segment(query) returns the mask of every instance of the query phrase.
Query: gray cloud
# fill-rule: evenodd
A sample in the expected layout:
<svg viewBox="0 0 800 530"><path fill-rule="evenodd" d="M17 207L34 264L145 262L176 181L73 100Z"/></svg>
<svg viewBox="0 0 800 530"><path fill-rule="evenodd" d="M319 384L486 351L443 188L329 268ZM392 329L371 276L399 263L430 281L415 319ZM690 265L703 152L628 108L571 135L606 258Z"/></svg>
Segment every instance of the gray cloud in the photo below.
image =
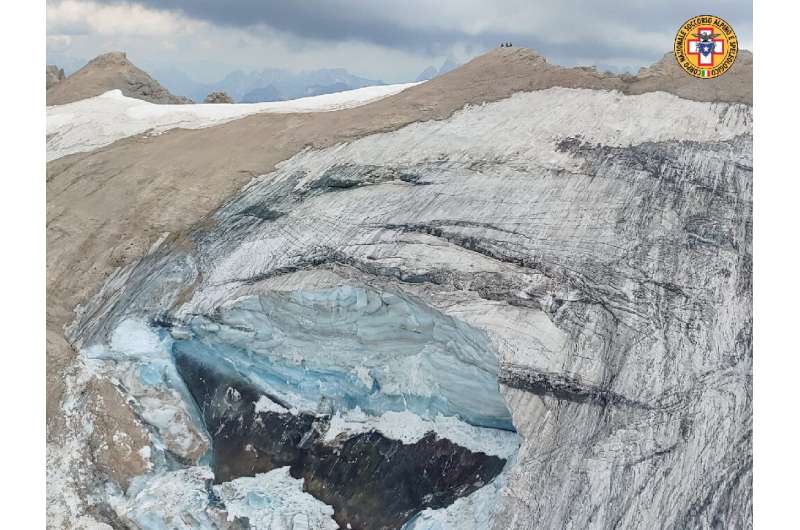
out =
<svg viewBox="0 0 800 530"><path fill-rule="evenodd" d="M366 77L392 82L412 81L427 65L439 66L450 54L461 63L505 41L539 51L551 62L568 66L578 64L629 70L649 65L671 49L675 31L686 19L702 13L720 15L733 24L744 47L752 44L752 5L746 0L709 0L699 9L692 0L665 2L658 0L560 0L323 0L47 0L48 60L69 64L114 49L126 50L136 63L161 70L178 66L198 79L212 81L235 69L257 69L269 66L293 69L310 69L337 66Z"/></svg>
<svg viewBox="0 0 800 530"><path fill-rule="evenodd" d="M753 6L746 0L718 0L704 3L702 9L692 0L665 2L656 0L635 2L628 0L542 2L513 0L483 2L467 0L407 0L400 2L369 2L362 0L309 0L298 2L279 0L138 0L143 4L156 8L180 11L191 17L225 26L248 28L264 25L299 38L323 41L357 41L429 55L440 55L456 44L465 44L484 49L505 40L535 49L549 57L564 59L601 59L609 57L648 60L671 48L671 36L683 21L704 11L721 16L745 31L744 40L749 41Z"/></svg>

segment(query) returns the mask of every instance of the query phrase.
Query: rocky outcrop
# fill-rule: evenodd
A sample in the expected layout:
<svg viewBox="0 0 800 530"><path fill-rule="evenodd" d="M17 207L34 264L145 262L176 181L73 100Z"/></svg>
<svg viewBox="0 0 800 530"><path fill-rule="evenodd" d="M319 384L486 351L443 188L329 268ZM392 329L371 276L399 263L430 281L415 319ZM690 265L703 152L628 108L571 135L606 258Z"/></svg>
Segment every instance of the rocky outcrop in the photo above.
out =
<svg viewBox="0 0 800 530"><path fill-rule="evenodd" d="M65 79L65 75L63 70L55 65L47 65L46 70L46 89L50 90L49 89L56 84L59 83Z"/></svg>
<svg viewBox="0 0 800 530"><path fill-rule="evenodd" d="M217 103L230 104L234 103L234 100L224 92L217 91L209 93L202 103Z"/></svg>
<svg viewBox="0 0 800 530"><path fill-rule="evenodd" d="M238 465L264 440L253 461L266 470L272 457L301 458L294 471L334 506L336 521L369 527L367 504L397 500L400 514L410 505L426 508L425 521L472 521L484 528L748 528L752 518L752 246L752 112L746 88L671 76L668 66L629 80L584 69L557 69L532 53L504 47L436 79L364 108L315 115L257 116L202 131L172 131L153 138L130 138L92 153L68 157L48 165L48 330L82 301L67 338L82 354L74 365L115 383L152 432L152 472L123 493L111 485L129 477L110 477L90 460L62 464L82 467L81 484L96 484L94 502L109 494L120 518L142 512L144 499L193 490L175 476L213 477L193 450L175 458L185 428ZM422 455L452 457L461 448L508 461L493 482L474 491L453 480L422 503L385 497L379 477L339 498L337 465L360 475L359 458L384 467L408 432L385 420L390 413L410 414L425 427L404 442ZM66 386L71 408L66 439L95 414L78 376ZM197 354L202 346L210 367L228 374L225 384L195 385L182 353ZM287 445L255 435L258 420L290 426L299 443ZM503 432L520 438L516 454L502 456L490 449ZM168 423L156 414L166 397L179 413ZM386 476L403 477L402 468L379 467ZM427 429L449 444L424 442ZM506 403L514 433L497 403ZM212 407L239 403L216 416ZM214 388L211 399L196 390ZM500 383L493 391L486 374Z"/></svg>
<svg viewBox="0 0 800 530"><path fill-rule="evenodd" d="M687 76L678 64L672 52L667 53L658 61L649 67L642 68L630 86L630 93L639 93L656 90L663 90L685 98L706 101L731 101L752 104L752 83L753 53L747 50L739 50L734 66L722 76L710 80L706 79L695 79ZM689 82L690 78L698 82Z"/></svg>
<svg viewBox="0 0 800 530"><path fill-rule="evenodd" d="M49 88L47 92L47 105L54 105L64 104L99 95L110 90L119 89L124 95L155 103L172 104L191 103L188 98L173 95L148 74L131 63L124 52L111 52L99 56L93 59L85 66L59 83Z"/></svg>

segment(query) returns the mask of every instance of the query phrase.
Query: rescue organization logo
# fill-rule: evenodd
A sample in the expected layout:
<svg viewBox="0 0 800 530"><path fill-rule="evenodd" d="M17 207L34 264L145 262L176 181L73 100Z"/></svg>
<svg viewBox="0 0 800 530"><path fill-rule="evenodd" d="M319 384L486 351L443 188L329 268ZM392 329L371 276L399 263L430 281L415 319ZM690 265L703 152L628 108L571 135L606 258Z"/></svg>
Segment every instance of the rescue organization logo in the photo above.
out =
<svg viewBox="0 0 800 530"><path fill-rule="evenodd" d="M738 44L735 32L730 24L718 17L707 15L693 17L685 22L678 30L674 43L674 52L677 62L686 73L698 78L714 78L722 75L729 70L736 60L738 49Z"/></svg>

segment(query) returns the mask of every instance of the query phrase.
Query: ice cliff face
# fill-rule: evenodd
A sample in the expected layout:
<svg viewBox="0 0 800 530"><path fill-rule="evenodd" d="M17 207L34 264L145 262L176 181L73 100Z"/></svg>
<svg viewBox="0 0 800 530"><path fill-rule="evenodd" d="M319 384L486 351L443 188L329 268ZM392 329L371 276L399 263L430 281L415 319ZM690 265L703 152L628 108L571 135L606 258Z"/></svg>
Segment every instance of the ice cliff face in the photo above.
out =
<svg viewBox="0 0 800 530"><path fill-rule="evenodd" d="M631 97L608 91L553 88L463 110L446 120L420 123L327 149L303 151L253 182L187 234L166 234L142 260L116 273L92 302L81 308L68 334L93 372L113 380L148 428L150 473L136 478L127 491L97 490L97 500L122 519L143 528L171 528L172 511L146 504L161 495L199 517L197 525L272 527L433 528L745 528L751 519L752 349L751 332L752 106L694 102L660 92ZM281 507L289 497L299 497L289 512Z"/></svg>
<svg viewBox="0 0 800 530"><path fill-rule="evenodd" d="M457 415L474 425L512 429L510 415L497 389L497 362L485 336L457 321L391 292L376 293L362 288L341 287L314 291L299 290L245 297L217 308L213 315L192 316L179 333L188 335L172 347L176 355L203 359L212 364L221 354L247 377L272 390L273 396L298 408L314 410L323 399L338 410L359 408L370 415L380 415L384 412L411 410L423 418L431 418L438 414Z"/></svg>

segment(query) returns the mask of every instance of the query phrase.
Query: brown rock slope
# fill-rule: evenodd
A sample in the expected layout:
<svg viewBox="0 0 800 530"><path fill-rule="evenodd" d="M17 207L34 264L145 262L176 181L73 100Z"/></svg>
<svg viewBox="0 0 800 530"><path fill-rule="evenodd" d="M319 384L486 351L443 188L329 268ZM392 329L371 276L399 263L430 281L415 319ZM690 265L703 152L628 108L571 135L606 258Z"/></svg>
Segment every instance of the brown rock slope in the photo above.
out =
<svg viewBox="0 0 800 530"><path fill-rule="evenodd" d="M148 74L131 63L124 52L111 52L99 56L93 59L82 68L62 81L48 88L47 95L47 105L53 105L64 104L99 95L110 90L117 89L121 90L124 95L154 103L171 104L187 103L192 102L187 98L173 95Z"/></svg>
<svg viewBox="0 0 800 530"><path fill-rule="evenodd" d="M49 162L47 169L47 248L48 418L55 418L63 386L61 372L74 354L63 338L62 328L71 318L73 308L99 289L105 279L117 267L141 256L153 241L164 232L178 234L207 215L254 176L270 172L276 164L308 146L319 148L371 134L393 130L416 121L446 118L465 105L500 100L517 92L550 88L555 86L615 89L632 95L661 89L694 100L752 103L752 54L742 51L733 69L720 79L698 80L683 73L670 55L636 76L611 76L586 68L563 68L548 64L543 57L523 48L501 48L490 52L442 76L391 97L357 108L324 113L255 115L214 127L195 130L176 129L152 138L144 135L124 139L94 152L77 154Z"/></svg>

